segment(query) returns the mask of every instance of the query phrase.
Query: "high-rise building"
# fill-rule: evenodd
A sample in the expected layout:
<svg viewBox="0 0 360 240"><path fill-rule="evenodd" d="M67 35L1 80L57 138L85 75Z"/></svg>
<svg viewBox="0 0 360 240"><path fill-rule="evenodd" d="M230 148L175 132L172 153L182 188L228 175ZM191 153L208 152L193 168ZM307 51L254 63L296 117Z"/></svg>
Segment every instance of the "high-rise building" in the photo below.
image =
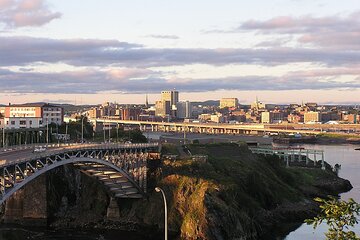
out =
<svg viewBox="0 0 360 240"><path fill-rule="evenodd" d="M170 106L172 110L172 106L176 106L177 102L178 104L179 98L179 92L174 90L172 91L162 91L161 94L161 101L168 101L170 102Z"/></svg>
<svg viewBox="0 0 360 240"><path fill-rule="evenodd" d="M192 114L192 109L191 102L187 101L181 101L183 102L179 102L176 104L177 112L177 118L181 119L190 118L191 118Z"/></svg>
<svg viewBox="0 0 360 240"><path fill-rule="evenodd" d="M170 101L164 101L160 100L155 102L155 115L158 116L163 116L161 117L169 116L171 111L170 105Z"/></svg>
<svg viewBox="0 0 360 240"><path fill-rule="evenodd" d="M177 111L176 104L178 103L179 99L179 92L174 90L172 91L162 91L161 94L161 101L157 101L156 107L157 111L156 115L159 116L164 116L166 115L172 117L176 117L177 115Z"/></svg>
<svg viewBox="0 0 360 240"><path fill-rule="evenodd" d="M237 98L222 98L220 101L220 108L225 108L227 107L229 108L236 107L234 108L238 107L239 103Z"/></svg>

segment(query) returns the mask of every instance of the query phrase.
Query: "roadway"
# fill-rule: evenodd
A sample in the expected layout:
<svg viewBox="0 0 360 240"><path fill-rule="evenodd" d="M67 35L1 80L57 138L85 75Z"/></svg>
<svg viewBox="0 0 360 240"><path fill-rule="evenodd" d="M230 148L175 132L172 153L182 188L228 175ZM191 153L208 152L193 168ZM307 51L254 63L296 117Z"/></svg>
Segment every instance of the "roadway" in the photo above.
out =
<svg viewBox="0 0 360 240"><path fill-rule="evenodd" d="M14 160L15 161L26 157L30 157L35 156L32 149L28 148L30 149L13 150L4 152L0 152L0 164L5 164L12 160Z"/></svg>
<svg viewBox="0 0 360 240"><path fill-rule="evenodd" d="M46 148L46 151L42 152L33 152L34 148L36 147L31 145L28 146L21 146L23 147L16 146L15 145L13 149L10 148L5 151L0 152L0 165L2 165L8 163L12 161L16 161L27 158L32 158L38 156L43 153L52 154L50 153L55 152L61 149L68 149L75 148L79 147L79 145L75 145L63 146L62 145L58 146L54 145L51 147ZM83 146L92 146L90 145L80 145ZM36 145L36 146L40 146L41 145ZM41 146L45 146L47 145L43 145Z"/></svg>

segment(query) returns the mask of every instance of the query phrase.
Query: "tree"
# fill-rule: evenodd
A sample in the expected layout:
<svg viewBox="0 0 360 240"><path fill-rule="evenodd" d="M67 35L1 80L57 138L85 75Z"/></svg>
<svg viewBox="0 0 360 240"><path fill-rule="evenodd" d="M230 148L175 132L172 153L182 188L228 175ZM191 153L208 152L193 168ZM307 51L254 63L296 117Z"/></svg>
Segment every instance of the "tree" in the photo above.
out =
<svg viewBox="0 0 360 240"><path fill-rule="evenodd" d="M354 232L349 230L349 227L354 227L358 222L357 216L359 216L360 212L360 205L351 198L347 201L337 199L334 197L329 197L328 200L317 198L313 199L320 204L321 213L313 219L308 219L304 221L309 225L312 224L314 229L322 223L323 221L326 222L329 227L328 232L325 233L327 240L360 240L360 237L355 234Z"/></svg>

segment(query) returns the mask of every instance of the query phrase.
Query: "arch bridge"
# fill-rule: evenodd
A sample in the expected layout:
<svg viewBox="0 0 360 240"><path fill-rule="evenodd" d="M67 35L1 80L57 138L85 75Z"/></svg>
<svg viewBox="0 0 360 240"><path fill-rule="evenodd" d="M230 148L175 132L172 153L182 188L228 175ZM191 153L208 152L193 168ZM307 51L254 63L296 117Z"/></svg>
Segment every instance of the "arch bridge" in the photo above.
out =
<svg viewBox="0 0 360 240"><path fill-rule="evenodd" d="M45 151L40 153L33 153L33 148L31 148L0 153L0 158L3 162L0 166L0 187L1 193L0 200L0 204L4 203L8 198L18 190L37 177L53 169L70 163L80 169L83 173L96 178L103 183L114 196L118 198L142 198L146 192L147 172L147 160L152 158L154 152L158 152L158 143L147 143L145 144L82 144L66 146L60 146L49 148Z"/></svg>

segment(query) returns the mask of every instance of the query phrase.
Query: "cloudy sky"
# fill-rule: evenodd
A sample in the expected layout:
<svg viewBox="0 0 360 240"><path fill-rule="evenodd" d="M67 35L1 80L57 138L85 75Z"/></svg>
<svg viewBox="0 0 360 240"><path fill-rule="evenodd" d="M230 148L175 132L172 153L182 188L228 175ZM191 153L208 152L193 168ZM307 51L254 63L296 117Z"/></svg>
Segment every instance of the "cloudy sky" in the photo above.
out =
<svg viewBox="0 0 360 240"><path fill-rule="evenodd" d="M257 95L263 102L284 103L304 102L335 103L360 103L360 0L254 0L250 1L228 0L77 0L0 0L0 103L15 103L39 101L84 104L91 104L112 101L123 103L143 103L147 92L151 103L158 99L160 90L177 89L180 93L180 99L196 101L226 97L238 97L241 103L251 103Z"/></svg>

